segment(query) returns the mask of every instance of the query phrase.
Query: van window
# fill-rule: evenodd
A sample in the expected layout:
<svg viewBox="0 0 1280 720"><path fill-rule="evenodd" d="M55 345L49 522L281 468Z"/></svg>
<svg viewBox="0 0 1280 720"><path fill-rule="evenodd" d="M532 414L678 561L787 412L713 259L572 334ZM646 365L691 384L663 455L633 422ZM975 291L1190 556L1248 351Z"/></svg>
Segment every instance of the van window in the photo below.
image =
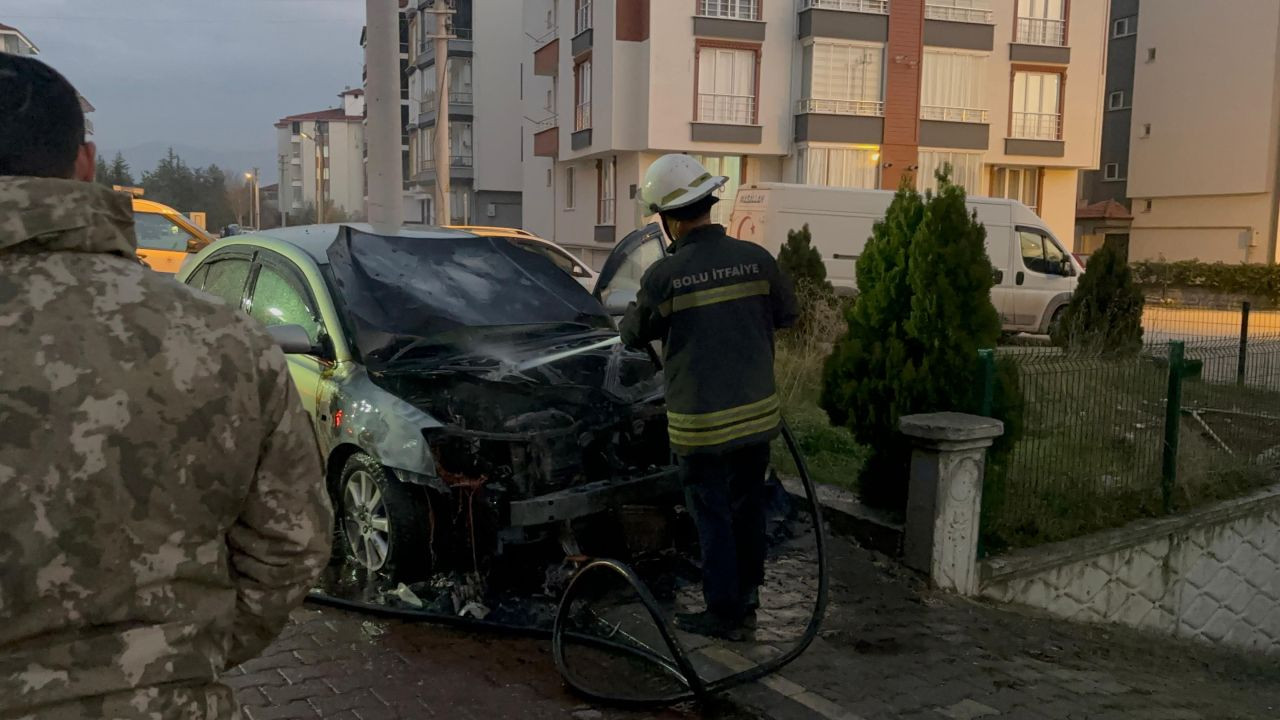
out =
<svg viewBox="0 0 1280 720"><path fill-rule="evenodd" d="M1019 233L1023 263L1027 270L1048 275L1061 275L1064 265L1067 261L1067 256L1052 238L1040 233L1021 229Z"/></svg>
<svg viewBox="0 0 1280 720"><path fill-rule="evenodd" d="M162 250L186 252L197 244L197 239L183 228L164 215L153 213L135 212L134 216L136 237L140 248L151 250Z"/></svg>

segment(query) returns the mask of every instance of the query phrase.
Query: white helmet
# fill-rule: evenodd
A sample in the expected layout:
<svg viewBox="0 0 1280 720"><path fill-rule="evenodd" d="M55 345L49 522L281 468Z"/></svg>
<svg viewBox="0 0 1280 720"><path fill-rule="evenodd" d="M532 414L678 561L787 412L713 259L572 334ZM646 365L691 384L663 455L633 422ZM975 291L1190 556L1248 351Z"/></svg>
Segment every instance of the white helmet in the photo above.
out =
<svg viewBox="0 0 1280 720"><path fill-rule="evenodd" d="M657 159L647 170L643 183L637 195L637 199L646 214L655 214L687 206L712 194L728 181L727 177L711 175L701 164L688 155L680 154L667 154Z"/></svg>

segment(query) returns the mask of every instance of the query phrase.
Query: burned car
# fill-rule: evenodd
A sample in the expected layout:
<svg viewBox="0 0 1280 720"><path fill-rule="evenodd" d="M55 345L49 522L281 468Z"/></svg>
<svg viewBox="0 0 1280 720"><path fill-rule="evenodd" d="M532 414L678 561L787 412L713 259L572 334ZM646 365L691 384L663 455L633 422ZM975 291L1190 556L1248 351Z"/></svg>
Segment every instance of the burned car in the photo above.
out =
<svg viewBox="0 0 1280 720"><path fill-rule="evenodd" d="M364 569L398 580L421 579L452 564L475 570L513 545L559 542L572 553L574 524L679 491L666 438L661 374L647 355L622 348L605 308L573 278L546 258L505 240L443 230L379 235L366 225L287 228L225 239L196 255L178 275L179 280L236 304L265 325L286 351L291 373L320 440L336 521L335 551Z"/></svg>

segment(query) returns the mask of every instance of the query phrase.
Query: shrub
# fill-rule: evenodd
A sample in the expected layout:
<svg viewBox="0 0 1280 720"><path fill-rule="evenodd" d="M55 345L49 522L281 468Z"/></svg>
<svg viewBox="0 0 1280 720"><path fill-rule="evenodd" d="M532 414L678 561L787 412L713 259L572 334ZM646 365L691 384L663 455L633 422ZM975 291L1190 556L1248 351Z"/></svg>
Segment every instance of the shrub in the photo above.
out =
<svg viewBox="0 0 1280 720"><path fill-rule="evenodd" d="M1134 280L1142 288L1150 291L1185 290L1200 290L1228 295L1245 296L1266 301L1273 305L1280 305L1280 265L1208 263L1197 261L1145 261L1131 264ZM1093 270L1093 259L1090 259L1089 270Z"/></svg>
<svg viewBox="0 0 1280 720"><path fill-rule="evenodd" d="M1125 354L1138 352L1142 346L1143 329L1141 324L1144 301L1143 293L1134 281L1132 273L1120 251L1112 246L1105 246L1090 257L1087 271L1082 277L1071 301L1059 321L1050 331L1054 344L1072 351L1108 354Z"/></svg>
<svg viewBox="0 0 1280 720"><path fill-rule="evenodd" d="M788 231L786 244L781 248L778 257L779 268L789 277L801 293L810 288L828 293L832 292L832 284L826 280L827 272L820 252L813 246L811 233L807 222L801 229Z"/></svg>
<svg viewBox="0 0 1280 720"><path fill-rule="evenodd" d="M947 171L938 175L939 193L923 198L906 184L899 189L882 222L877 223L857 266L858 297L847 314L848 331L838 342L824 369L821 404L833 424L847 426L858 441L871 449L859 482L860 497L870 505L896 510L905 508L910 444L897 429L899 417L912 413L947 411L978 412L982 388L978 349L994 347L1000 332L999 317L989 299L993 273L985 248L985 228L966 210L964 189L951 183ZM1016 379L1004 364L999 366L995 414L1021 407ZM1001 445L1012 445L1012 437L1007 434Z"/></svg>

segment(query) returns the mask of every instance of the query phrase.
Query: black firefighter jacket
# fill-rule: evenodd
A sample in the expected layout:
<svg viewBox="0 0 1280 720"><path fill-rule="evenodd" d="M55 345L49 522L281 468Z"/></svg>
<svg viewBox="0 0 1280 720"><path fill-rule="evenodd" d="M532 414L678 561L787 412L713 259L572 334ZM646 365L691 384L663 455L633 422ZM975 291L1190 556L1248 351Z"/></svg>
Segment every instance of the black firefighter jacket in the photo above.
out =
<svg viewBox="0 0 1280 720"><path fill-rule="evenodd" d="M774 330L793 326L799 313L792 285L780 271L773 257L761 246L731 238L720 225L700 226L676 243L675 253L654 263L643 276L636 303L628 309L620 327L623 343L637 349L654 340L663 341L669 435L677 454L718 453L741 446L771 440L779 431L780 415L774 375Z"/></svg>

